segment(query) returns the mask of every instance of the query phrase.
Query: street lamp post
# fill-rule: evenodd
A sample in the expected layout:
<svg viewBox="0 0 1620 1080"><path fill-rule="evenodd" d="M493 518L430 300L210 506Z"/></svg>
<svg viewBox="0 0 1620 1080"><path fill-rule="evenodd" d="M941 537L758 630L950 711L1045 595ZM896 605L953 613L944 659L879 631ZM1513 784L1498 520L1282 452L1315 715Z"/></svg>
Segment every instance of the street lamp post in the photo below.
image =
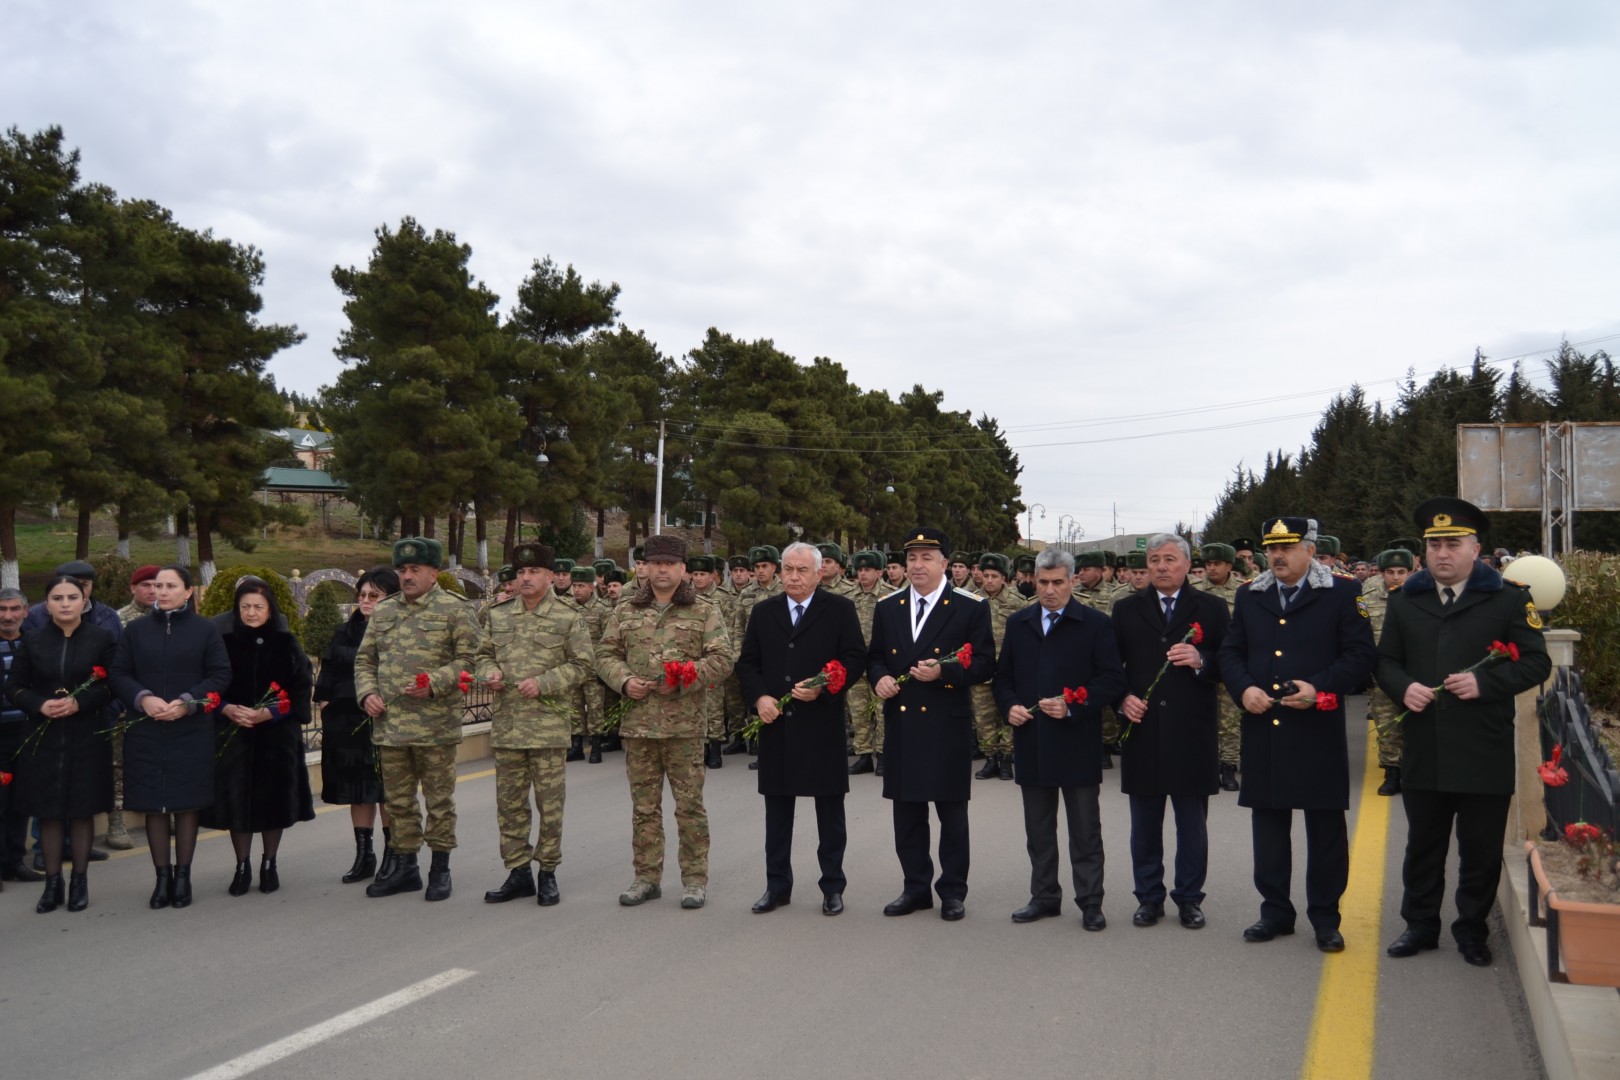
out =
<svg viewBox="0 0 1620 1080"><path fill-rule="evenodd" d="M1026 527L1025 540L1033 540L1033 516L1036 509L1041 510L1041 517L1044 521L1046 514L1046 509L1043 504L1035 503L1028 506L1027 522Z"/></svg>

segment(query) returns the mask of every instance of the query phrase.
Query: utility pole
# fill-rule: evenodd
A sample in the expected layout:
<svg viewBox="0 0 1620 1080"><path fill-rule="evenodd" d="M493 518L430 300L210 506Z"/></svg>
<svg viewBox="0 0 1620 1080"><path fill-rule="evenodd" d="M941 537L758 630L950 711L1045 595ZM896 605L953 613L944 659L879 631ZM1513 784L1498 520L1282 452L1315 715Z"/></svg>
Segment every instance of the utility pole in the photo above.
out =
<svg viewBox="0 0 1620 1080"><path fill-rule="evenodd" d="M662 519L663 474L665 442L665 421L661 419L659 423L659 432L657 458L655 496L655 517L653 525L653 535L661 534Z"/></svg>

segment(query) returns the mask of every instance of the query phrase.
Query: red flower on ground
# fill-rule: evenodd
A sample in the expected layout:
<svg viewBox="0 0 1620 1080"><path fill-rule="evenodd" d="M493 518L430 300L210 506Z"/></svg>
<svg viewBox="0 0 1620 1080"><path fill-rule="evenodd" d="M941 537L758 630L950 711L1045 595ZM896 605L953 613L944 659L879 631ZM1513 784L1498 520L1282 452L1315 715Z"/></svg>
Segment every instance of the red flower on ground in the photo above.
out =
<svg viewBox="0 0 1620 1080"><path fill-rule="evenodd" d="M1572 844L1581 844L1602 839L1604 833L1600 827L1583 821L1567 825L1564 830L1565 839Z"/></svg>

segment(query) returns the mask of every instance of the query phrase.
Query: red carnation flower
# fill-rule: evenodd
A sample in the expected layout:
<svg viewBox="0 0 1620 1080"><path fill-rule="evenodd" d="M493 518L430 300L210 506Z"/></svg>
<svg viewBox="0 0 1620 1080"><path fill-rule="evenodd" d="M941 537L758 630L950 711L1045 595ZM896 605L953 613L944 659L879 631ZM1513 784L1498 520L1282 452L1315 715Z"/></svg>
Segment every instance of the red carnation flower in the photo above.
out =
<svg viewBox="0 0 1620 1080"><path fill-rule="evenodd" d="M99 680L105 680L107 676L106 668L99 666L93 666L92 671L93 678Z"/></svg>
<svg viewBox="0 0 1620 1080"><path fill-rule="evenodd" d="M1593 841L1600 840L1603 836L1603 831L1600 827L1583 821L1567 825L1564 830L1565 837L1568 842L1578 845Z"/></svg>
<svg viewBox="0 0 1620 1080"><path fill-rule="evenodd" d="M464 694L469 693L473 685L473 676L469 671L463 670L458 673L457 683L459 691Z"/></svg>
<svg viewBox="0 0 1620 1080"><path fill-rule="evenodd" d="M838 660L830 660L824 667L822 673L825 677L825 687L829 694L837 694L843 690L847 681L847 670Z"/></svg>
<svg viewBox="0 0 1620 1080"><path fill-rule="evenodd" d="M1063 689L1063 698L1066 703L1072 705L1083 705L1086 701L1088 697L1088 691L1084 686L1071 689L1067 688Z"/></svg>
<svg viewBox="0 0 1620 1080"><path fill-rule="evenodd" d="M219 708L222 702L221 696L216 692L211 692L206 695L205 702L203 707L205 712L212 712Z"/></svg>
<svg viewBox="0 0 1620 1080"><path fill-rule="evenodd" d="M415 688L420 689L428 689L431 685L431 679L429 675L425 673L418 673L415 677Z"/></svg>
<svg viewBox="0 0 1620 1080"><path fill-rule="evenodd" d="M8 772L0 772L0 787L9 786L12 782L13 778L13 774Z"/></svg>
<svg viewBox="0 0 1620 1080"><path fill-rule="evenodd" d="M1204 632L1199 622L1193 622L1186 640L1190 644L1197 645L1201 643L1204 637Z"/></svg>
<svg viewBox="0 0 1620 1080"><path fill-rule="evenodd" d="M1339 700L1336 694L1324 692L1317 693L1315 708L1320 711L1334 711L1338 709L1339 705Z"/></svg>
<svg viewBox="0 0 1620 1080"><path fill-rule="evenodd" d="M973 656L973 651L971 643L964 643L959 649L955 655L955 661L965 668L971 665Z"/></svg>

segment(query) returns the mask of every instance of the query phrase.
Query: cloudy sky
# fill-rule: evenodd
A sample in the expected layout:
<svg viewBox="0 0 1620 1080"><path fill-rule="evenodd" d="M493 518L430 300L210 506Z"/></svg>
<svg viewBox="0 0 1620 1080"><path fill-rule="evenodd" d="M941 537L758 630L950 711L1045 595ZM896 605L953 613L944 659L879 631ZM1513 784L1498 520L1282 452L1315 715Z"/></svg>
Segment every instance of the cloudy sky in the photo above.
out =
<svg viewBox="0 0 1620 1080"><path fill-rule="evenodd" d="M944 389L948 407L995 415L1020 451L1036 538L1053 539L1064 514L1094 537L1153 529L1206 514L1234 464L1302 443L1332 392L1356 382L1389 401L1404 373L1466 364L1478 345L1492 358L1525 357L1532 374L1561 337L1614 351L1620 342L1614 266L1620 248L1619 7L1611 3L1401 2L1326 6L1291 3L633 3L181 3L0 1L8 43L0 77L0 120L29 132L58 123L83 154L84 177L169 206L182 223L260 247L267 257L266 319L298 324L309 341L272 362L279 384L310 393L333 378L341 312L331 267L364 264L377 226L411 215L472 245L474 271L510 305L518 282L542 255L622 287L621 316L678 358L712 326L742 338L768 338L801 361L830 356L862 387Z"/></svg>

